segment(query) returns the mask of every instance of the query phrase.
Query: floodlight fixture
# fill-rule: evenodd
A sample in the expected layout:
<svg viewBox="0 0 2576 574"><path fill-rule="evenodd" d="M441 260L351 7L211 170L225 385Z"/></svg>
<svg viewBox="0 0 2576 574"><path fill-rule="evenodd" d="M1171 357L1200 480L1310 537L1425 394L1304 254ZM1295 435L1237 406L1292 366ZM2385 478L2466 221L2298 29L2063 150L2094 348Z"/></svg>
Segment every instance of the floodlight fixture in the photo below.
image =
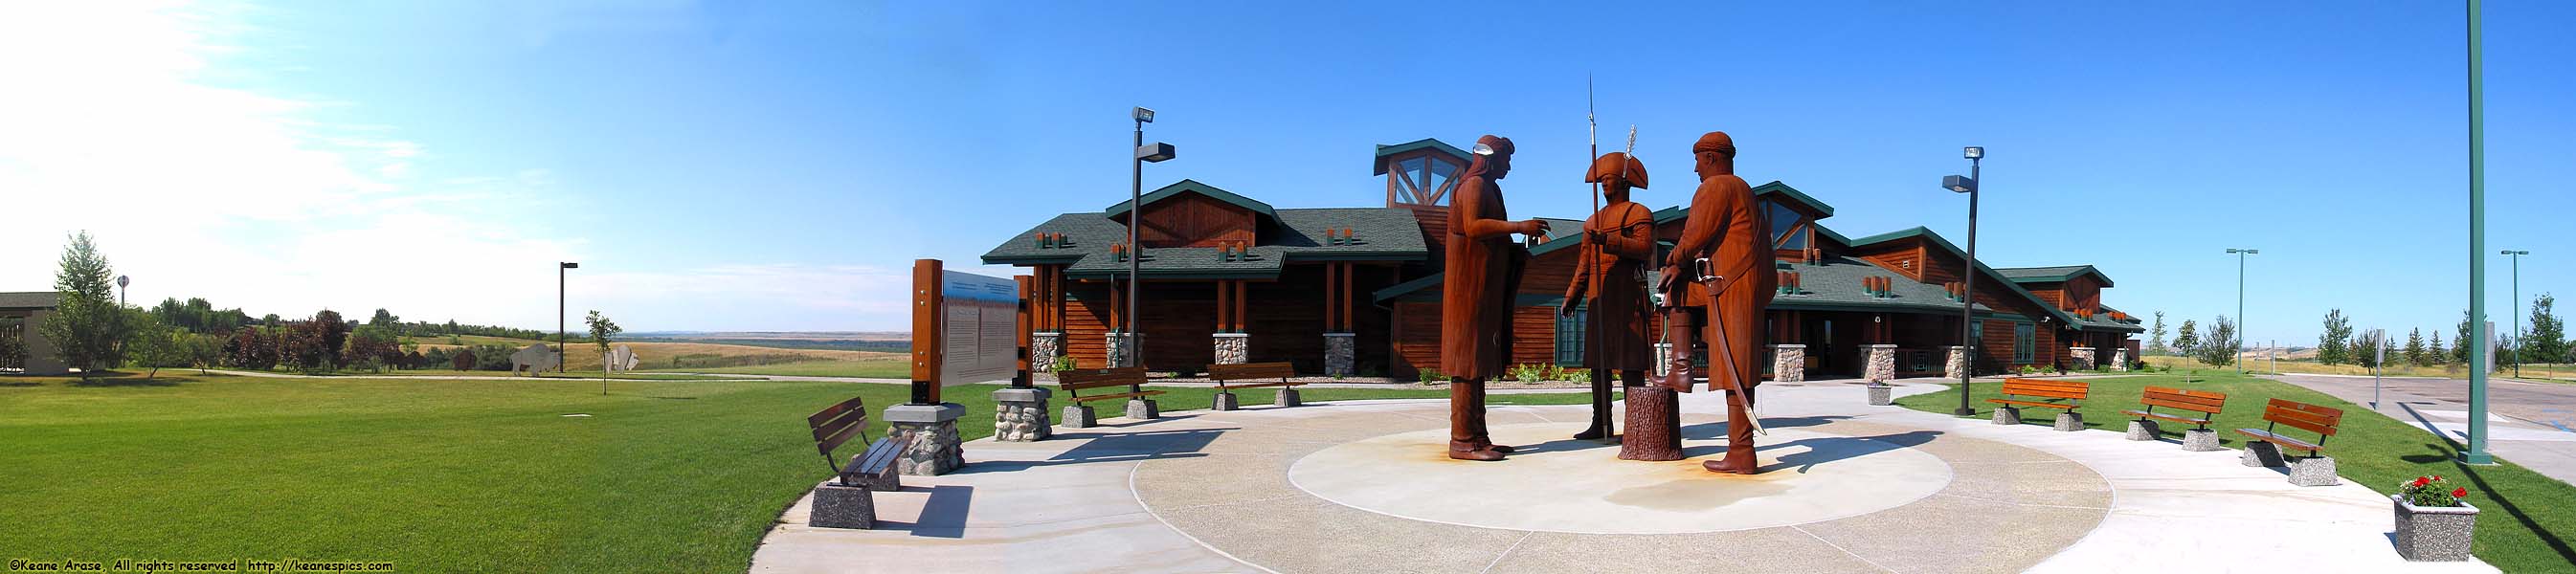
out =
<svg viewBox="0 0 2576 574"><path fill-rule="evenodd" d="M1140 123L1154 123L1155 111L1147 108L1139 107L1135 107L1132 112L1132 116L1134 120Z"/></svg>
<svg viewBox="0 0 2576 574"><path fill-rule="evenodd" d="M1176 157L1176 148L1171 144L1160 142L1137 147L1135 151L1136 159L1146 162L1152 162L1159 163Z"/></svg>
<svg viewBox="0 0 2576 574"><path fill-rule="evenodd" d="M1985 154L1985 149L1981 146L1968 146L1963 149L1963 157L1967 159L1976 160L1981 159Z"/></svg>
<svg viewBox="0 0 2576 574"><path fill-rule="evenodd" d="M1971 177L1955 175L1944 176L1941 187L1957 193L1970 193L1977 190L1977 181Z"/></svg>

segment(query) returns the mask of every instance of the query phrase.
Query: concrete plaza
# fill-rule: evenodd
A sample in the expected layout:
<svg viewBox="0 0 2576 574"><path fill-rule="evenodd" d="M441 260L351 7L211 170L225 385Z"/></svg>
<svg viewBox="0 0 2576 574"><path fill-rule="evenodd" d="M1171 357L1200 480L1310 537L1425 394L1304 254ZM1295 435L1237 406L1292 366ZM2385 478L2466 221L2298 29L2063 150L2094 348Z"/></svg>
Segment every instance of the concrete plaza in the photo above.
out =
<svg viewBox="0 0 2576 574"><path fill-rule="evenodd" d="M2484 563L2406 563L2392 549L2389 499L2357 484L2305 488L2288 484L2281 469L2242 466L2235 451L2185 452L2173 441L2133 442L2109 431L2056 432L2043 425L1999 425L1890 406L1867 406L1863 387L1835 381L1765 385L1762 475L1750 479L1705 474L1697 463L1724 450L1722 403L1712 392L1684 395L1685 461L1616 461L1616 447L1564 438L1583 426L1585 406L1497 406L1490 415L1497 437L1524 449L1502 463L1449 462L1436 448L1446 429L1446 403L1436 400L1347 401L1223 412L1193 411L1152 421L1116 419L1034 443L969 442L965 470L941 477L906 477L903 491L878 494L879 529L841 530L806 526L810 498L790 507L753 557L753 572L1088 572L1556 572L1571 571L1948 572L2095 571L2167 566L2216 571L2492 572ZM1902 386L1899 395L1936 391L1939 385Z"/></svg>

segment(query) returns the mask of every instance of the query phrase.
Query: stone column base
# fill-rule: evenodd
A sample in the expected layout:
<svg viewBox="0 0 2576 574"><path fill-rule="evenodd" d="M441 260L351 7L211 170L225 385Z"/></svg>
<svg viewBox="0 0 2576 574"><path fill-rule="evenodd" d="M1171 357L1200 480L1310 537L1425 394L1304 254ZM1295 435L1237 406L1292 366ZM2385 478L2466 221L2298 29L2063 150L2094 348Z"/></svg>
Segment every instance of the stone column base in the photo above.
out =
<svg viewBox="0 0 2576 574"><path fill-rule="evenodd" d="M2064 432L2070 432L2084 430L2081 414L2070 410L2058 413L2052 425L2053 430Z"/></svg>
<svg viewBox="0 0 2576 574"><path fill-rule="evenodd" d="M2266 442L2257 441L2248 443L2240 455L2240 461L2244 466L2253 467L2277 467L2286 465L2276 445Z"/></svg>
<svg viewBox="0 0 2576 574"><path fill-rule="evenodd" d="M1774 352L1772 369L1774 382L1804 382L1805 344L1781 344L1772 346Z"/></svg>
<svg viewBox="0 0 2576 574"><path fill-rule="evenodd" d="M909 437L904 451L896 462L898 474L916 476L933 476L945 474L963 466L961 443L955 423L963 415L964 406L954 403L943 403L936 405L920 405L904 404L887 407L884 418L890 423L892 434Z"/></svg>
<svg viewBox="0 0 2576 574"><path fill-rule="evenodd" d="M1125 414L1127 418L1136 419L1159 419L1159 412L1158 403L1151 399L1136 398L1128 400L1125 407Z"/></svg>
<svg viewBox="0 0 2576 574"><path fill-rule="evenodd" d="M1356 348L1355 333L1325 333L1325 351L1324 364L1325 374L1329 376L1350 376L1355 374L1355 356Z"/></svg>
<svg viewBox="0 0 2576 574"><path fill-rule="evenodd" d="M1867 388L1869 404L1875 406L1886 406L1892 404L1892 392L1893 386L1883 385L1872 385Z"/></svg>
<svg viewBox="0 0 2576 574"><path fill-rule="evenodd" d="M2093 370L2096 356L2094 347L2070 347L2070 370Z"/></svg>
<svg viewBox="0 0 2576 574"><path fill-rule="evenodd" d="M1626 408L1625 420L1626 430L1618 458L1624 460L1651 461L1671 461L1685 458L1680 442L1677 392L1668 387L1651 385L1624 387Z"/></svg>
<svg viewBox="0 0 2576 574"><path fill-rule="evenodd" d="M2019 408L2010 406L2001 406L1993 410L1991 423L1997 425L2015 425L2021 423Z"/></svg>
<svg viewBox="0 0 2576 574"><path fill-rule="evenodd" d="M1221 391L1215 394L1212 403L1211 410L1216 411L1233 411L1239 408L1238 396L1231 392Z"/></svg>
<svg viewBox="0 0 2576 574"><path fill-rule="evenodd" d="M1274 401L1274 405L1280 407L1293 407L1302 405L1302 398L1298 390L1293 387L1280 387Z"/></svg>
<svg viewBox="0 0 2576 574"><path fill-rule="evenodd" d="M1137 364L1129 359L1130 343L1136 339L1123 333L1112 332L1104 335L1105 350L1104 355L1108 367L1118 367Z"/></svg>
<svg viewBox="0 0 2576 574"><path fill-rule="evenodd" d="M1955 381L1960 379L1968 373L1969 366L1967 347L1961 346L1947 346L1944 370L1944 377L1949 380Z"/></svg>
<svg viewBox="0 0 2576 574"><path fill-rule="evenodd" d="M1097 420L1096 413L1093 407L1089 405L1074 404L1065 406L1062 413L1063 425L1069 428L1089 428L1097 426Z"/></svg>
<svg viewBox="0 0 2576 574"><path fill-rule="evenodd" d="M993 398L996 403L995 440L1006 442L1029 442L1043 440L1050 437L1052 427L1048 405L1052 391L1044 388L1004 388L994 392Z"/></svg>
<svg viewBox="0 0 2576 574"><path fill-rule="evenodd" d="M2153 420L2133 420L2129 422L2126 434L2126 440L2135 441L2153 441L2160 439L2160 427L2158 422Z"/></svg>
<svg viewBox="0 0 2576 574"><path fill-rule="evenodd" d="M1213 335L1212 345L1214 350L1212 364L1241 364L1247 362L1248 352L1248 334L1242 333L1218 333Z"/></svg>
<svg viewBox="0 0 2576 574"><path fill-rule="evenodd" d="M2127 356L2127 352L2125 348L2115 350L2110 363L2110 367L2115 371L2124 372L2129 371L2129 362Z"/></svg>
<svg viewBox="0 0 2576 574"><path fill-rule="evenodd" d="M2340 484L2333 457L2309 457L2296 459L2289 462L2290 470L2288 480L2291 484L2299 486L2331 486Z"/></svg>
<svg viewBox="0 0 2576 574"><path fill-rule="evenodd" d="M814 489L814 501L809 511L809 522L811 526L826 528L871 529L877 519L871 491L862 487L836 485L834 480L828 479Z"/></svg>
<svg viewBox="0 0 2576 574"><path fill-rule="evenodd" d="M1036 372L1052 372L1057 357L1062 356L1063 342L1063 334L1059 332L1033 332L1031 336L1030 349L1031 369Z"/></svg>
<svg viewBox="0 0 2576 574"><path fill-rule="evenodd" d="M2182 450L2201 452L2222 450L2226 447L2221 446L2219 438L2215 431L2210 429L2193 429L2184 432L2182 443Z"/></svg>
<svg viewBox="0 0 2576 574"><path fill-rule="evenodd" d="M1654 369L1652 375L1659 380L1669 376L1672 355L1671 350L1673 346L1669 343L1654 343Z"/></svg>
<svg viewBox="0 0 2576 574"><path fill-rule="evenodd" d="M1896 372L1895 355L1896 344L1876 344L1874 345L1864 345L1866 359L1864 376L1865 380L1873 384L1883 384L1893 380Z"/></svg>

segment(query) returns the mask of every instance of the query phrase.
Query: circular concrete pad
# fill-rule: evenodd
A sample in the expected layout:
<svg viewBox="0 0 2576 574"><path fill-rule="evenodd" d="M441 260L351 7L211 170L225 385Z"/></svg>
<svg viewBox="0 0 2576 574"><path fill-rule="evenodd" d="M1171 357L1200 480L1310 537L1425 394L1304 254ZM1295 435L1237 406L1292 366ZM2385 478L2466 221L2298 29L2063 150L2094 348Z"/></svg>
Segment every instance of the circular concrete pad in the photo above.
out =
<svg viewBox="0 0 2576 574"><path fill-rule="evenodd" d="M1318 497L1358 509L1409 519L1488 528L1592 534L1667 534L1740 530L1803 524L1859 515L1910 504L1943 489L1953 477L1950 465L1899 440L1851 437L1791 428L1775 429L1758 440L1763 473L1751 477L1708 473L1699 464L1723 454L1724 438L1685 439L1685 461L1651 462L1617 460L1617 447L1567 439L1564 424L1517 424L1491 427L1495 441L1520 446L1521 451L1500 462L1455 461L1445 457L1446 428L1380 436L1332 446L1300 458L1288 469L1289 482Z"/></svg>

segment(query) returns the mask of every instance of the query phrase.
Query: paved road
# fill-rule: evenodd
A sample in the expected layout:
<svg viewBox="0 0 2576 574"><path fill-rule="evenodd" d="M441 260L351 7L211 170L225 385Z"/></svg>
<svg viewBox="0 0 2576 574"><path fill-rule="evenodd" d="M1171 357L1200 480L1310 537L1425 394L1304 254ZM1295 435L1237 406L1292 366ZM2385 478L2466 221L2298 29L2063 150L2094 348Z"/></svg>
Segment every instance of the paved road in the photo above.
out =
<svg viewBox="0 0 2576 574"><path fill-rule="evenodd" d="M2499 379L2491 379L2489 386L2489 450L2498 456L2571 484L2576 484L2576 385ZM2465 379L2389 377L2380 382L2381 400L2377 412L2466 443L2468 383ZM2369 408L2375 382L2371 377L2291 374L2268 377L2326 393Z"/></svg>

